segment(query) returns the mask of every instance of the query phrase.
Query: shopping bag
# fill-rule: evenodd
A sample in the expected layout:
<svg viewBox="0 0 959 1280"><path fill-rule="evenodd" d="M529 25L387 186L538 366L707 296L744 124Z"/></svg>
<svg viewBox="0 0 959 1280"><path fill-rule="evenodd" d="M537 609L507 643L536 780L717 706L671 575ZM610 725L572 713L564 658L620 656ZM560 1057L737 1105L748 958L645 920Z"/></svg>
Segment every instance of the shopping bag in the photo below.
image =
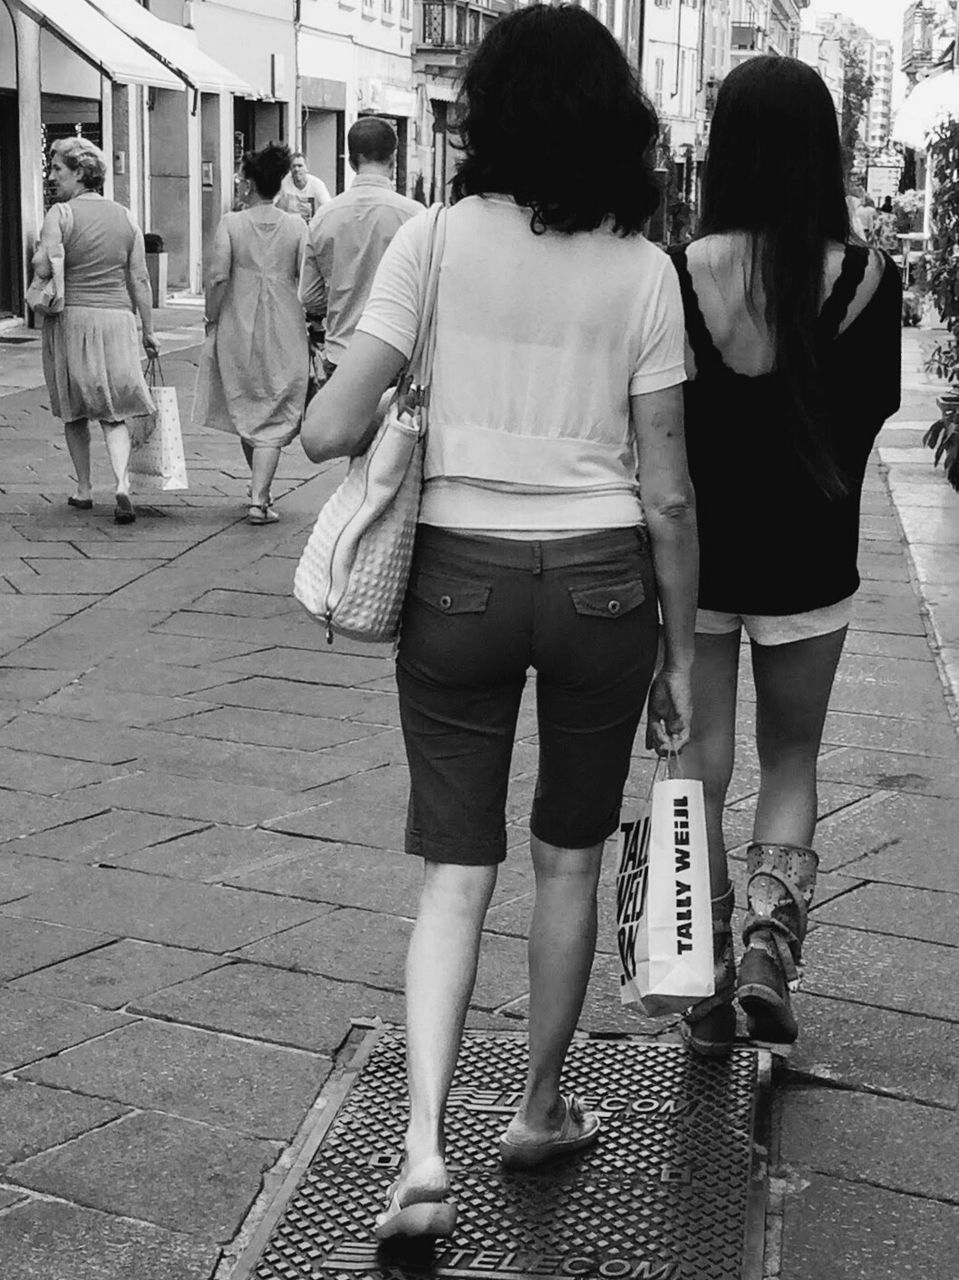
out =
<svg viewBox="0 0 959 1280"><path fill-rule="evenodd" d="M622 1004L639 1003L650 1017L683 1012L699 1001L714 994L715 984L708 856L702 783L697 780L668 777L669 767L664 759L657 767L644 810L635 821L624 822L616 872L617 946L620 963L620 991Z"/></svg>
<svg viewBox="0 0 959 1280"><path fill-rule="evenodd" d="M188 482L176 390L163 384L159 361L151 360L147 372L147 380L155 406L155 414L132 419L130 425L131 449L129 472L132 492L137 493L148 491L175 491L188 489Z"/></svg>
<svg viewBox="0 0 959 1280"><path fill-rule="evenodd" d="M52 275L44 280L35 274L26 292L26 304L37 314L43 317L57 315L63 311L65 296L65 285L64 270L65 264L63 244L51 246L48 255Z"/></svg>

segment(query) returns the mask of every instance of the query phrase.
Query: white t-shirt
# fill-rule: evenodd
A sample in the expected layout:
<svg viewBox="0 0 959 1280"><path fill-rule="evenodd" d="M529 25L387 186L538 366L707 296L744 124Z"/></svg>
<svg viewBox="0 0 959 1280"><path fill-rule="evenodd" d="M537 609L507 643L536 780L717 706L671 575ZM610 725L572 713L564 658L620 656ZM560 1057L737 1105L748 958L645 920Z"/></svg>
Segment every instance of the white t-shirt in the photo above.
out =
<svg viewBox="0 0 959 1280"><path fill-rule="evenodd" d="M288 213L298 214L309 222L321 206L330 201L331 197L328 189L322 180L308 173L304 188L297 187L291 174L287 173L282 180L280 190L273 203Z"/></svg>
<svg viewBox="0 0 959 1280"><path fill-rule="evenodd" d="M642 521L628 397L676 386L684 381L684 319L677 277L667 255L640 236L624 238L607 229L573 234L531 232L529 212L507 197L467 197L448 211L436 317L437 328L421 522L453 529L511 533L629 527ZM382 259L359 330L382 339L409 357L415 338L427 220L424 212L401 227Z"/></svg>

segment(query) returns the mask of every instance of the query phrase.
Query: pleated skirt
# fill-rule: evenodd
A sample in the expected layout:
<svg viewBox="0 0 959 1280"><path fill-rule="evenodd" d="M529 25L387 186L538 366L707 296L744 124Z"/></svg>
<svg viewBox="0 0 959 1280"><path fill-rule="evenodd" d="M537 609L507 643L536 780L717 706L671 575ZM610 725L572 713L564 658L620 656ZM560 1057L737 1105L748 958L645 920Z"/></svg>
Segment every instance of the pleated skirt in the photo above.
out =
<svg viewBox="0 0 959 1280"><path fill-rule="evenodd" d="M43 367L53 415L66 422L87 418L102 421L115 421L152 413L154 406L142 372L140 345L135 318L129 310L68 306L58 315L45 318L43 330Z"/></svg>

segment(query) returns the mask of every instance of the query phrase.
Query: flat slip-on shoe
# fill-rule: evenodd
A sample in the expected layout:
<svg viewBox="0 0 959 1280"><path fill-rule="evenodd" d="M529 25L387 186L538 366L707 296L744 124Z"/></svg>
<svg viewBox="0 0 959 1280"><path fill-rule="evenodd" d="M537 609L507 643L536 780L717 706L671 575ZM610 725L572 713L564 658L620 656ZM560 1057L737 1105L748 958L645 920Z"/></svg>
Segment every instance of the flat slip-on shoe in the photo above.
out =
<svg viewBox="0 0 959 1280"><path fill-rule="evenodd" d="M405 1205L401 1204L395 1183L390 1192L391 1199L386 1211L377 1217L373 1234L377 1240L446 1238L452 1235L455 1228L457 1213L455 1201L447 1195L441 1200L413 1200ZM414 1191L410 1195L415 1197L418 1193Z"/></svg>
<svg viewBox="0 0 959 1280"><path fill-rule="evenodd" d="M114 519L116 523L120 524L133 523L136 519L136 513L130 498L125 494L117 494L115 501Z"/></svg>
<svg viewBox="0 0 959 1280"><path fill-rule="evenodd" d="M515 1121L504 1131L499 1144L499 1152L502 1165L508 1169L531 1169L582 1150L597 1140L601 1126L600 1116L593 1112L585 1112L580 1103L574 1096L564 1097L566 1112L563 1123L555 1134L542 1138L517 1140L517 1136L512 1132Z"/></svg>
<svg viewBox="0 0 959 1280"><path fill-rule="evenodd" d="M68 505L77 509L84 510L90 510L93 506L93 499L81 499L75 496L69 496L67 500Z"/></svg>

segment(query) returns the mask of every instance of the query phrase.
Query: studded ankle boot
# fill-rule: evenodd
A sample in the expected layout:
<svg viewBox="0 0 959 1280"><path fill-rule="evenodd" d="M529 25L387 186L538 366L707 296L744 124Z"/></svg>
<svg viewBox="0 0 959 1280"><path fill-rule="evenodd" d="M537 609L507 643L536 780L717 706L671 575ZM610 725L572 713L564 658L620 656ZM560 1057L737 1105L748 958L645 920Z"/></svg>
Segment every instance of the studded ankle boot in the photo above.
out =
<svg viewBox="0 0 959 1280"><path fill-rule="evenodd" d="M736 1017L733 1003L736 987L736 974L732 940L731 920L734 902L734 891L731 884L724 895L712 900L713 940L715 972L715 993L696 1005L685 1014L679 1027L684 1041L692 1052L703 1057L725 1057L731 1052L736 1030Z"/></svg>
<svg viewBox="0 0 959 1280"><path fill-rule="evenodd" d="M770 1043L792 1044L798 1036L798 1026L791 1009L790 993L798 988L800 978L801 950L807 927L809 910L815 887L818 857L810 848L785 844L752 843L747 850L747 915L742 935L746 947L739 973L737 997L747 1017L750 1037Z"/></svg>

